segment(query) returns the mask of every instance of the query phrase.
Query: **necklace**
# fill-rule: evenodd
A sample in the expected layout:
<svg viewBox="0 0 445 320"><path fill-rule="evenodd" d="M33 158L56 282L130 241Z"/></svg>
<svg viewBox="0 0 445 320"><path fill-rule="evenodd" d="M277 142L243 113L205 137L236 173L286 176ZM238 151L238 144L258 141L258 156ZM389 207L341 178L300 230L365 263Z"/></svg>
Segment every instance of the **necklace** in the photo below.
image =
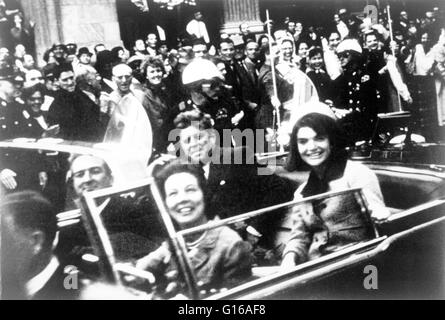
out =
<svg viewBox="0 0 445 320"><path fill-rule="evenodd" d="M205 237L206 236L208 231L205 231L198 239L192 242L186 242L187 248L191 250L192 249L196 248L199 244Z"/></svg>

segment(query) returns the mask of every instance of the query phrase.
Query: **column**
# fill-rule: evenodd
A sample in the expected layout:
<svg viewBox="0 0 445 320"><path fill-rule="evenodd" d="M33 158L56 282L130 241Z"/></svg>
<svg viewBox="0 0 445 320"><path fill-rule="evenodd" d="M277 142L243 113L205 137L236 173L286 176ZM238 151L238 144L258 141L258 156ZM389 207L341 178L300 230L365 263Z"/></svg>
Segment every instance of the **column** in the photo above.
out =
<svg viewBox="0 0 445 320"><path fill-rule="evenodd" d="M80 47L84 46L92 48L96 44L103 43L109 48L122 44L121 40L116 7L116 0L21 0L22 5L27 19L32 20L36 23L35 27L36 49L39 62L45 50L55 43L75 43Z"/></svg>
<svg viewBox="0 0 445 320"><path fill-rule="evenodd" d="M251 32L256 33L263 32L264 28L263 24L260 19L259 0L223 0L224 22L221 28L220 32L223 33L234 34L239 33L239 25L242 23L247 23Z"/></svg>
<svg viewBox="0 0 445 320"><path fill-rule="evenodd" d="M62 42L62 30L59 26L61 25L61 19L58 1L38 0L22 0L21 4L25 14L26 20L35 22L34 30L36 51L37 55L37 60L41 61L44 53L54 43Z"/></svg>

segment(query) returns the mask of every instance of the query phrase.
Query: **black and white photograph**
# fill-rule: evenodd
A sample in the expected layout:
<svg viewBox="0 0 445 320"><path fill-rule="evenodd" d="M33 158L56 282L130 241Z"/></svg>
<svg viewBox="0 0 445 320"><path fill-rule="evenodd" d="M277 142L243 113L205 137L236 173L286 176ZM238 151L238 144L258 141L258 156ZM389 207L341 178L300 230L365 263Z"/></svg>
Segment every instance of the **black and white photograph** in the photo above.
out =
<svg viewBox="0 0 445 320"><path fill-rule="evenodd" d="M182 319L250 316L260 319L273 316L269 300L445 300L445 1L437 0L0 0L0 300L169 300L175 304L166 311Z"/></svg>

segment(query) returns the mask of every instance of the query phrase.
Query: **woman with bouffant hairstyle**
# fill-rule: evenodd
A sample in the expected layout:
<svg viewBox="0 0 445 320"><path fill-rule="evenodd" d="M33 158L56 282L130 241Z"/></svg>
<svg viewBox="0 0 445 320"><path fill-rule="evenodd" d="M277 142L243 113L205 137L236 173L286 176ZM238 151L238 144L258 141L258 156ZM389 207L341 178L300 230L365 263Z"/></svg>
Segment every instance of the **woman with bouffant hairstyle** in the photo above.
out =
<svg viewBox="0 0 445 320"><path fill-rule="evenodd" d="M385 207L377 176L371 170L362 164L348 160L344 135L333 114L325 104L326 112L311 112L301 117L293 128L290 144L290 154L287 165L287 170L292 171L306 169L310 170L309 179L299 187L295 193L294 200L301 199L331 191L339 191L351 188L361 188L368 203L372 218L379 220L386 219L389 215L389 210ZM287 268L335 251L346 245L369 239L374 236L372 226L367 218L357 207L355 198L353 194L345 194L340 196L320 200L295 206L290 214L292 222L292 228L290 238L284 249L282 265Z"/></svg>

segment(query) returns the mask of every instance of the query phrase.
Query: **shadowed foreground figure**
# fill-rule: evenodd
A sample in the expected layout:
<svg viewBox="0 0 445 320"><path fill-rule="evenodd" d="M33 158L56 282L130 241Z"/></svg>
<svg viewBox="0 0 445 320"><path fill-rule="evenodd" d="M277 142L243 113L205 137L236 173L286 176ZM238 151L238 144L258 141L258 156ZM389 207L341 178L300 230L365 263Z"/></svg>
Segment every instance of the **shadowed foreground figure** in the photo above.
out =
<svg viewBox="0 0 445 320"><path fill-rule="evenodd" d="M65 289L64 282L68 275L53 252L56 241L57 222L55 210L51 204L37 192L29 191L24 191L5 196L0 207L2 245L1 250L2 292L2 299L62 300L78 299L79 289Z"/></svg>

